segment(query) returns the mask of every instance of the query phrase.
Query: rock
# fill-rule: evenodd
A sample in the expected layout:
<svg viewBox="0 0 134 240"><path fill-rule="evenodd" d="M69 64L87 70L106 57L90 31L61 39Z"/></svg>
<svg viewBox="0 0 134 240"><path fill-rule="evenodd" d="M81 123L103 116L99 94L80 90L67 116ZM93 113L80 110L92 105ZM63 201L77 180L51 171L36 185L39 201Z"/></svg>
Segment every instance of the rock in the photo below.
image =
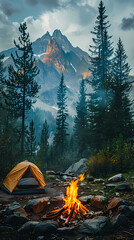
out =
<svg viewBox="0 0 134 240"><path fill-rule="evenodd" d="M90 199L90 201L93 207L94 206L95 208L102 209L103 209L105 205L106 203L107 205L108 199L107 198L99 195L98 196L94 196L94 197Z"/></svg>
<svg viewBox="0 0 134 240"><path fill-rule="evenodd" d="M10 206L6 208L6 215L14 214L13 213L14 211L20 208L20 204L19 203L15 201L16 202L13 202Z"/></svg>
<svg viewBox="0 0 134 240"><path fill-rule="evenodd" d="M78 198L82 203L88 203L92 200L90 199L94 197L93 195L89 195L87 196L82 196Z"/></svg>
<svg viewBox="0 0 134 240"><path fill-rule="evenodd" d="M63 228L58 228L58 230L57 230L60 235L71 235L73 232L75 228L76 227L61 227Z"/></svg>
<svg viewBox="0 0 134 240"><path fill-rule="evenodd" d="M108 202L107 211L115 209L119 207L119 206L124 204L126 202L124 200L120 198L115 197Z"/></svg>
<svg viewBox="0 0 134 240"><path fill-rule="evenodd" d="M126 217L130 217L130 218L134 217L134 206L130 206L122 205L118 207L118 212L126 216Z"/></svg>
<svg viewBox="0 0 134 240"><path fill-rule="evenodd" d="M9 215L6 219L6 223L10 225L11 226L20 226L29 221L29 218L23 216L19 216L14 214L13 215Z"/></svg>
<svg viewBox="0 0 134 240"><path fill-rule="evenodd" d="M32 233L34 229L37 225L38 223L39 225L39 222L33 221L29 221L27 222L21 226L18 230L19 233L22 234L27 234Z"/></svg>
<svg viewBox="0 0 134 240"><path fill-rule="evenodd" d="M123 227L127 225L127 220L125 215L121 214L117 216L111 220L113 227L117 229L123 229Z"/></svg>
<svg viewBox="0 0 134 240"><path fill-rule="evenodd" d="M114 184L106 184L106 188L110 189L114 189L116 185Z"/></svg>
<svg viewBox="0 0 134 240"><path fill-rule="evenodd" d="M45 240L45 236L39 236L38 235L37 240Z"/></svg>
<svg viewBox="0 0 134 240"><path fill-rule="evenodd" d="M122 174L121 173L116 175L115 175L109 178L108 181L109 182L115 182L124 181L125 180Z"/></svg>
<svg viewBox="0 0 134 240"><path fill-rule="evenodd" d="M46 171L46 175L55 175L56 173L52 170L48 171Z"/></svg>
<svg viewBox="0 0 134 240"><path fill-rule="evenodd" d="M86 182L83 182L78 185L82 186L85 186L86 184Z"/></svg>
<svg viewBox="0 0 134 240"><path fill-rule="evenodd" d="M102 234L100 233L105 232L109 229L110 223L110 222L109 218L103 216L100 216L96 217L92 219L85 220L81 226L79 227L78 228L78 232L90 235L91 234Z"/></svg>
<svg viewBox="0 0 134 240"><path fill-rule="evenodd" d="M95 183L104 183L104 180L102 179L96 179L92 182Z"/></svg>
<svg viewBox="0 0 134 240"><path fill-rule="evenodd" d="M25 207L26 212L28 212L32 211L37 214L38 213L42 212L47 205L49 201L49 198L47 197L43 197L45 198L39 198L31 200L29 200Z"/></svg>
<svg viewBox="0 0 134 240"><path fill-rule="evenodd" d="M127 192L131 191L131 189L129 185L125 183L121 183L123 184L116 185L115 190L118 191L127 191Z"/></svg>
<svg viewBox="0 0 134 240"><path fill-rule="evenodd" d="M64 202L63 198L65 197L62 196L57 196L55 197L50 200L50 204L51 204L55 207L59 207L59 208L63 207L65 202Z"/></svg>
<svg viewBox="0 0 134 240"><path fill-rule="evenodd" d="M85 162L88 160L85 158L80 159L78 162L77 162L71 165L65 172L65 174L71 173L80 174L84 172L85 170Z"/></svg>
<svg viewBox="0 0 134 240"><path fill-rule="evenodd" d="M41 222L38 224L37 224L34 230L35 235L40 236L44 235L47 236L53 234L55 234L57 230L56 226L54 224Z"/></svg>
<svg viewBox="0 0 134 240"><path fill-rule="evenodd" d="M65 175L61 175L60 178L60 179L64 181L69 182L73 179L71 178L73 177Z"/></svg>
<svg viewBox="0 0 134 240"><path fill-rule="evenodd" d="M15 202L13 202L6 210L6 215L10 215L14 213L18 212L20 216L24 216L27 217L28 215L25 210L21 207L19 203Z"/></svg>
<svg viewBox="0 0 134 240"><path fill-rule="evenodd" d="M120 195L117 191L115 194L118 198Z"/></svg>
<svg viewBox="0 0 134 240"><path fill-rule="evenodd" d="M94 177L92 176L89 177L88 175L86 178L89 182L94 181Z"/></svg>
<svg viewBox="0 0 134 240"><path fill-rule="evenodd" d="M11 233L13 230L11 227L7 226L0 226L0 235L3 235Z"/></svg>
<svg viewBox="0 0 134 240"><path fill-rule="evenodd" d="M59 227L59 225L58 221L50 219L49 220L45 220L45 223L50 223L56 226L57 229Z"/></svg>
<svg viewBox="0 0 134 240"><path fill-rule="evenodd" d="M19 208L15 210L14 209L14 213L19 213L20 216L24 216L27 217L28 215L25 210L21 207Z"/></svg>

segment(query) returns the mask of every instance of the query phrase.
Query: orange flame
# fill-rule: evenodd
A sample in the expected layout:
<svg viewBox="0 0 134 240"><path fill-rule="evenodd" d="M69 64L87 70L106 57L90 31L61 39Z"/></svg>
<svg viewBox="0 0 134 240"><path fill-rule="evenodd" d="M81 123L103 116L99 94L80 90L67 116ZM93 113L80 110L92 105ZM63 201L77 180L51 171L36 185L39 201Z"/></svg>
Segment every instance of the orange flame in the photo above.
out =
<svg viewBox="0 0 134 240"><path fill-rule="evenodd" d="M74 213L73 215L75 214L79 214L80 216L81 212L83 214L87 214L85 213L89 212L87 208L83 206L81 202L77 199L78 193L78 185L77 187L78 181L83 181L85 179L84 174L81 174L78 179L74 179L70 182L68 188L67 186L66 195L67 195L64 199L65 203L64 207L65 207L67 213L70 214L73 209Z"/></svg>

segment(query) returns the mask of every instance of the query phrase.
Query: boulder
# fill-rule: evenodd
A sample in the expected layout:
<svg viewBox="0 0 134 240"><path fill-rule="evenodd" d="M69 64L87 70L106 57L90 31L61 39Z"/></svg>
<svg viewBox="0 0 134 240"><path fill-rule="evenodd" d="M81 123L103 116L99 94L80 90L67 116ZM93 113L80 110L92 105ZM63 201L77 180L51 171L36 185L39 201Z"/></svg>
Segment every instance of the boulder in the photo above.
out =
<svg viewBox="0 0 134 240"><path fill-rule="evenodd" d="M33 221L29 221L27 222L21 226L18 230L19 233L22 234L27 234L32 233L34 229L37 225L38 223L39 225L39 222Z"/></svg>
<svg viewBox="0 0 134 240"><path fill-rule="evenodd" d="M85 162L88 160L85 158L80 159L78 162L77 162L71 165L65 172L65 174L73 173L78 174L80 174L84 172L85 170Z"/></svg>
<svg viewBox="0 0 134 240"><path fill-rule="evenodd" d="M96 217L92 219L85 220L79 228L78 226L78 232L83 233L88 235L95 234L102 234L100 233L105 232L109 229L110 223L110 222L109 218L103 216L100 216Z"/></svg>
<svg viewBox="0 0 134 240"><path fill-rule="evenodd" d="M108 202L107 211L116 209L117 208L121 205L125 204L125 201L124 200L120 198L115 197Z"/></svg>
<svg viewBox="0 0 134 240"><path fill-rule="evenodd" d="M122 205L118 207L118 212L126 216L126 217L130 217L130 218L134 217L134 206L130 206Z"/></svg>
<svg viewBox="0 0 134 240"><path fill-rule="evenodd" d="M122 174L121 173L116 175L115 175L109 178L108 181L109 182L115 182L124 181L125 180Z"/></svg>
<svg viewBox="0 0 134 240"><path fill-rule="evenodd" d="M10 215L14 213L18 213L20 216L24 216L27 217L28 215L25 210L21 207L19 203L15 202L13 202L6 210L6 215Z"/></svg>
<svg viewBox="0 0 134 240"><path fill-rule="evenodd" d="M115 190L118 191L127 191L127 192L131 191L131 189L129 185L125 183L120 184L116 185Z"/></svg>
<svg viewBox="0 0 134 240"><path fill-rule="evenodd" d="M42 235L48 236L52 234L55 234L57 230L56 226L54 224L41 222L38 224L37 224L34 230L34 234L38 236L44 236Z"/></svg>
<svg viewBox="0 0 134 240"><path fill-rule="evenodd" d="M14 214L12 213L20 208L20 204L19 203L15 201L16 202L13 202L10 206L6 208L6 215Z"/></svg>
<svg viewBox="0 0 134 240"><path fill-rule="evenodd" d="M14 227L19 226L20 226L29 221L29 218L23 216L19 216L14 214L12 215L7 216L6 220L6 224L9 224L11 226L16 226Z"/></svg>
<svg viewBox="0 0 134 240"><path fill-rule="evenodd" d="M118 215L114 218L111 220L111 222L114 228L119 229L123 229L123 227L127 225L127 219L125 215L121 214Z"/></svg>
<svg viewBox="0 0 134 240"><path fill-rule="evenodd" d="M48 197L44 197L42 198L36 198L38 199L29 200L25 207L24 207L26 211L27 212L28 212L32 211L37 214L43 211L44 209L47 205L49 201L49 198Z"/></svg>
<svg viewBox="0 0 134 240"><path fill-rule="evenodd" d="M98 209L103 209L105 205L106 203L107 205L108 199L106 197L98 195L99 196L94 196L94 197L90 199L90 201L92 205L93 206Z"/></svg>

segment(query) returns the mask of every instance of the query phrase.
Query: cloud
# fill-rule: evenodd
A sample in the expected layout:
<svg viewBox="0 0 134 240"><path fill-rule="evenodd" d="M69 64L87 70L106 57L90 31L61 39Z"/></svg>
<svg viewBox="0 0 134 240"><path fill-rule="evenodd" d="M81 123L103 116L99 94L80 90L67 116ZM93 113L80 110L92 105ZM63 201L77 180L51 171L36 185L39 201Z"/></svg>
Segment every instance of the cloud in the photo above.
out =
<svg viewBox="0 0 134 240"><path fill-rule="evenodd" d="M2 1L1 6L1 8L4 14L9 17L16 13L20 12L20 9L16 8L14 5L7 1Z"/></svg>
<svg viewBox="0 0 134 240"><path fill-rule="evenodd" d="M134 29L134 15L130 16L132 17L124 18L122 19L121 28L121 29L125 31L125 30L129 30Z"/></svg>
<svg viewBox="0 0 134 240"><path fill-rule="evenodd" d="M24 1L30 5L30 6L34 6L38 4L40 2L37 0L26 0Z"/></svg>
<svg viewBox="0 0 134 240"><path fill-rule="evenodd" d="M48 11L52 11L61 7L61 5L60 0L25 0L26 3L31 6L36 6L34 5L40 4L44 5L45 9L43 10Z"/></svg>
<svg viewBox="0 0 134 240"><path fill-rule="evenodd" d="M14 46L13 41L17 36L17 35L19 24L14 22L15 23L10 22L7 16L8 15L5 15L1 10L0 12L0 34L1 32L0 37L0 51L5 50L3 49L7 49Z"/></svg>

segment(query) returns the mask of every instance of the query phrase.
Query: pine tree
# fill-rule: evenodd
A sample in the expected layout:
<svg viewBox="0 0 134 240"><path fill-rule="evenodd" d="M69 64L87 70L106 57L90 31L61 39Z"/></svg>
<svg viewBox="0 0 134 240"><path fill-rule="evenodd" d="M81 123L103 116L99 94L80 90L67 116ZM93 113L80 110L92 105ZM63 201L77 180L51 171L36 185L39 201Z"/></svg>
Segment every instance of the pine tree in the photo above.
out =
<svg viewBox="0 0 134 240"><path fill-rule="evenodd" d="M129 79L130 66L127 62L127 56L122 42L120 38L117 44L117 48L115 52L115 55L113 63L113 76L111 86L112 95L112 99L110 109L110 120L112 124L109 123L110 127L109 132L110 130L110 136L113 137L119 137L119 135L122 135L125 139L133 136L133 120L132 118L133 116L131 108L132 108L132 102L130 99L130 92L132 85Z"/></svg>
<svg viewBox="0 0 134 240"><path fill-rule="evenodd" d="M0 55L0 105L1 107L2 97L2 91L4 90L5 82L5 70L6 70L3 65L3 63L4 55Z"/></svg>
<svg viewBox="0 0 134 240"><path fill-rule="evenodd" d="M27 131L25 143L25 153L26 157L33 158L35 155L36 146L36 142L35 131L33 119L30 123L29 128Z"/></svg>
<svg viewBox="0 0 134 240"><path fill-rule="evenodd" d="M3 119L2 121L3 117L4 114L5 116L5 105L3 95L5 88L4 90L5 86L5 80L6 82L5 73L5 69L3 65L3 63L4 55L0 55L0 127L2 124Z"/></svg>
<svg viewBox="0 0 134 240"><path fill-rule="evenodd" d="M24 149L25 129L25 125L26 111L30 109L31 109L32 104L36 101L37 94L39 89L39 87L37 83L34 79L34 78L39 72L39 71L35 64L35 59L33 59L32 43L30 41L29 37L29 33L26 32L27 28L26 23L22 23L24 24L20 24L19 31L20 31L19 44L17 44L15 40L14 43L18 51L18 53L16 50L16 57L15 57L11 54L15 67L10 67L9 70L9 81L7 81L7 85L10 90L12 85L12 94L11 92L8 97L8 93L7 95L7 99L9 97L9 104L16 115L20 116L22 119L21 141L21 153L23 157ZM11 105L11 99L13 96L14 102L13 101Z"/></svg>
<svg viewBox="0 0 134 240"><path fill-rule="evenodd" d="M106 10L104 5L102 1L101 0L98 8L99 12L94 29L94 31L90 32L94 35L93 40L94 45L90 47L89 52L90 50L90 60L91 66L89 70L91 71L92 75L92 79L91 84L93 91L90 95L90 100L88 105L89 119L90 126L89 131L90 136L89 137L90 144L91 146L96 148L100 148L103 143L105 142L106 138L106 124L107 126L106 119L107 113L109 106L109 86L111 70L111 63L111 59L113 52L112 44L110 40L111 38L112 37L108 35L108 29L110 26L109 22L107 19Z"/></svg>
<svg viewBox="0 0 134 240"><path fill-rule="evenodd" d="M68 113L66 101L67 100L66 95L66 86L64 82L64 78L63 74L62 74L60 83L57 94L57 102L58 108L56 122L56 130L54 138L54 146L56 149L58 153L62 155L64 152L66 147L67 133L67 127L68 125L66 120Z"/></svg>
<svg viewBox="0 0 134 240"><path fill-rule="evenodd" d="M77 102L76 111L75 123L74 128L75 140L78 151L79 154L81 154L86 151L87 145L87 131L88 127L87 116L87 105L86 96L85 81L83 78L80 84L80 92L79 101Z"/></svg>
<svg viewBox="0 0 134 240"><path fill-rule="evenodd" d="M45 121L42 128L40 143L40 149L38 153L38 156L41 161L42 168L43 167L45 166L46 171L48 167L48 159L49 155L48 157L49 149L49 141L48 143L49 137L49 127L47 121L46 119Z"/></svg>

